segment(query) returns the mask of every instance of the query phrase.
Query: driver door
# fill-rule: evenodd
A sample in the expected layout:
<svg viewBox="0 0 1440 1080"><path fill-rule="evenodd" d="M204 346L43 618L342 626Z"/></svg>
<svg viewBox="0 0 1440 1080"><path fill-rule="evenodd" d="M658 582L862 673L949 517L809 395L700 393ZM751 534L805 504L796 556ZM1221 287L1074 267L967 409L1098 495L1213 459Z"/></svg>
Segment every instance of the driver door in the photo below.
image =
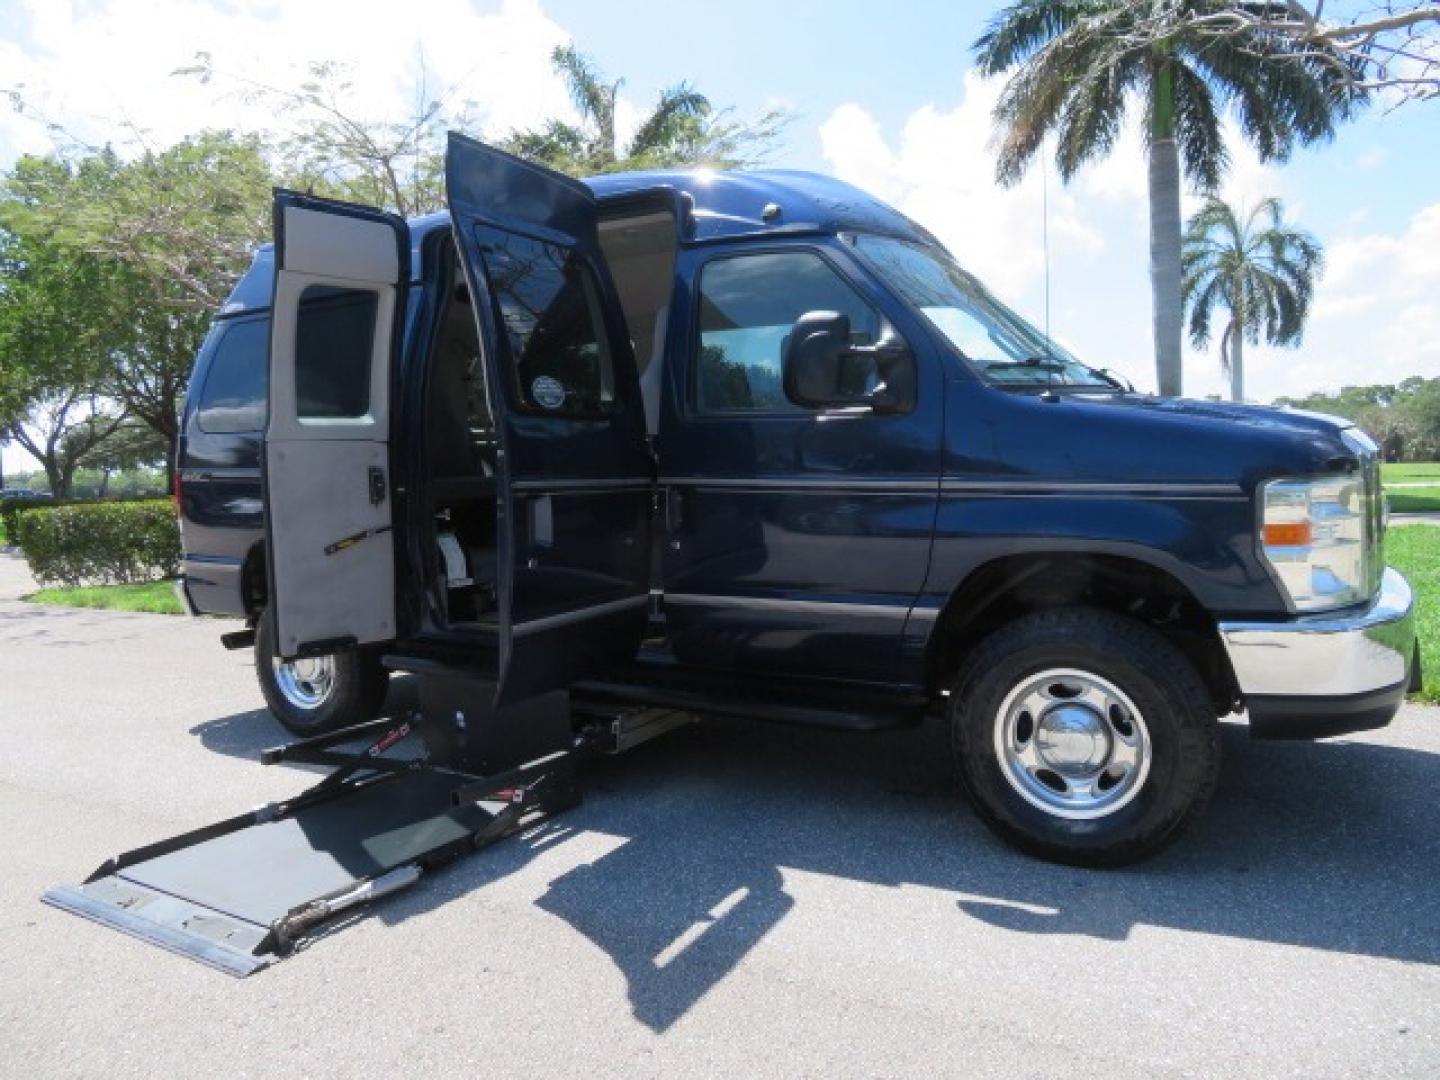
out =
<svg viewBox="0 0 1440 1080"><path fill-rule="evenodd" d="M389 448L391 374L398 346L409 266L409 232L402 219L378 210L277 190L274 203L276 269L271 321L269 396L263 467L270 602L279 653L288 658L394 639L396 623Z"/></svg>
<svg viewBox="0 0 1440 1080"><path fill-rule="evenodd" d="M653 478L634 354L598 239L598 207L584 184L452 133L447 151L447 197L481 342L489 402L497 429L497 579L500 705L566 686L635 655L646 627L649 584L649 524Z"/></svg>

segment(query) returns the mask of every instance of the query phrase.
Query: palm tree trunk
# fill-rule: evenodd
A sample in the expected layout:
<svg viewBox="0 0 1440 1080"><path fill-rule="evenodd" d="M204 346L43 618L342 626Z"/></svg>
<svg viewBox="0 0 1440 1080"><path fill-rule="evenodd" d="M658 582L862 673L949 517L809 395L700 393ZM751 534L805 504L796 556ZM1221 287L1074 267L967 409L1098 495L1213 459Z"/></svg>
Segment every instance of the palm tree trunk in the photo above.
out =
<svg viewBox="0 0 1440 1080"><path fill-rule="evenodd" d="M1158 390L1162 396L1179 396L1182 391L1182 344L1183 320L1181 254L1180 171L1178 148L1175 140L1173 74L1168 62L1161 60L1153 76L1152 126L1149 153L1150 240L1154 343Z"/></svg>
<svg viewBox="0 0 1440 1080"><path fill-rule="evenodd" d="M1233 334L1230 355L1230 392L1231 400L1235 402L1244 402L1243 373L1243 334L1237 325Z"/></svg>
<svg viewBox="0 0 1440 1080"><path fill-rule="evenodd" d="M1181 249L1180 176L1177 145L1173 139L1153 141L1149 149L1150 243L1153 314L1153 334L1158 388L1161 396L1179 396L1182 391L1182 335L1183 331Z"/></svg>

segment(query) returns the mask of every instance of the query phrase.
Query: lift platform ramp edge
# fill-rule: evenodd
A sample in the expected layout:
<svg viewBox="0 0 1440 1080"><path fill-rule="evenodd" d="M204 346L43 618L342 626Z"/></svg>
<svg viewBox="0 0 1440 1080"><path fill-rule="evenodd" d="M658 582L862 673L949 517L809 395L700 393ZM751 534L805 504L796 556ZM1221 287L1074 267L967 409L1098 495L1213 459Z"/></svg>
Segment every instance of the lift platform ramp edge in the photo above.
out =
<svg viewBox="0 0 1440 1080"><path fill-rule="evenodd" d="M81 885L56 887L43 896L45 902L237 976L246 976L293 952L306 935L336 915L414 884L423 874L579 803L576 765L614 733L594 724L576 735L568 695L561 691L480 715L455 707L453 680L439 680L440 694L401 722L386 718L262 752L261 761L333 766L335 770L297 796L109 859ZM417 733L426 749L420 756L397 756L392 749L412 746ZM336 748L362 740L372 740L360 751Z"/></svg>

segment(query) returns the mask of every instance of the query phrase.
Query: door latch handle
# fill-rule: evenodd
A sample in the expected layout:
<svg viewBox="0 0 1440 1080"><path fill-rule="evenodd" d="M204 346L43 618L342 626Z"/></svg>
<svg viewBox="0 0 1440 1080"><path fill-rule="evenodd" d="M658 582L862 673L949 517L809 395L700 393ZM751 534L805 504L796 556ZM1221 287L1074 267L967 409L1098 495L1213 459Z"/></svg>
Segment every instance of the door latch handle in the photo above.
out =
<svg viewBox="0 0 1440 1080"><path fill-rule="evenodd" d="M378 505L384 502L386 497L386 480L384 471L381 467L371 466L368 471L368 478L369 500L372 505Z"/></svg>

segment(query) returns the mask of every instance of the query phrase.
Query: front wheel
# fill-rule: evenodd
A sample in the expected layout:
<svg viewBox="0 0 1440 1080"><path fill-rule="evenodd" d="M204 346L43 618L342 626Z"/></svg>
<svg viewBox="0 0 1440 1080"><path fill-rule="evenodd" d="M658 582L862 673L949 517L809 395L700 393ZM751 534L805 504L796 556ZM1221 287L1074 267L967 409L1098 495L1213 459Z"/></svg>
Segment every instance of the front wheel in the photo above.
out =
<svg viewBox="0 0 1440 1080"><path fill-rule="evenodd" d="M269 709L284 728L298 737L309 737L373 719L381 710L388 686L388 674L371 651L353 648L321 656L288 660L276 656L273 617L267 609L257 622L254 652L257 678Z"/></svg>
<svg viewBox="0 0 1440 1080"><path fill-rule="evenodd" d="M952 691L950 717L952 744L961 780L985 823L1008 842L1037 857L1082 866L1116 866L1136 861L1162 849L1205 809L1219 772L1219 740L1211 698L1194 667L1176 647L1148 625L1106 611L1078 608L1034 613L999 629L977 647L964 663Z"/></svg>

